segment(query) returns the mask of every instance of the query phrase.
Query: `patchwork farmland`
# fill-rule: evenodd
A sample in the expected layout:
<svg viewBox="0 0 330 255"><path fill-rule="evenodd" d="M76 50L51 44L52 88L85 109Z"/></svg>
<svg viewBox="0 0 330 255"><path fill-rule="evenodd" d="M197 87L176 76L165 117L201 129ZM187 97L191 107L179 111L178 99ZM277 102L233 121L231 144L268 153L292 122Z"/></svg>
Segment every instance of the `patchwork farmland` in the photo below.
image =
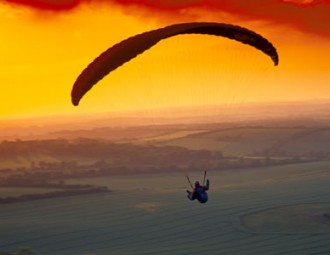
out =
<svg viewBox="0 0 330 255"><path fill-rule="evenodd" d="M37 255L114 254L215 254L268 254L273 255L288 254L292 255L313 254L330 254L329 222L325 221L320 231L284 229L289 216L282 212L278 223L283 225L283 231L257 231L241 220L244 215L256 215L262 211L291 206L300 207L307 204L330 204L329 173L330 162L309 163L234 171L210 172L211 186L209 202L204 205L189 201L185 196L185 189L189 188L183 174L148 174L136 176L115 176L104 178L83 178L72 180L72 183L83 183L106 184L113 192L17 203L1 205L0 250L11 254L21 247L30 247ZM313 216L326 214L323 207L318 211L313 211L309 221L299 222L307 225L313 222ZM193 179L199 179L203 176L198 172L191 172L189 176ZM301 211L295 210L298 218L300 213L306 215L306 208ZM258 217L253 221L258 221Z"/></svg>

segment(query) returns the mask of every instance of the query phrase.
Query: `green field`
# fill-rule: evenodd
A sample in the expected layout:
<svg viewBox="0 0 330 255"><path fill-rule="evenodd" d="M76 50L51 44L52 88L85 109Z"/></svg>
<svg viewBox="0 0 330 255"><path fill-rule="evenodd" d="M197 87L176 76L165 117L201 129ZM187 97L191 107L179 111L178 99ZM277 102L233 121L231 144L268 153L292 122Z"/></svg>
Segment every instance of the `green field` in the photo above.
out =
<svg viewBox="0 0 330 255"><path fill-rule="evenodd" d="M189 186L186 181L185 174L189 174L192 180L202 179L202 172L149 174L126 176L112 176L100 178L88 178L71 180L75 183L94 183L108 186L114 192L42 200L2 205L0 212L0 250L11 254L20 247L31 247L39 255L146 255L161 254L180 255L184 254L195 255L205 254L216 255L253 255L257 254L268 255L293 255L330 254L330 233L320 225L303 231L294 231L288 227L278 231L265 226L274 226L275 216L288 223L293 213L300 214L304 220L298 220L299 225L307 227L315 222L318 216L326 209L320 205L330 205L329 173L330 161L273 167L235 170L219 172L215 171L209 172L211 183L208 203L203 205L187 200L185 191ZM262 219L264 228L257 231L242 223L241 218L249 216L247 223L257 225Z"/></svg>
<svg viewBox="0 0 330 255"><path fill-rule="evenodd" d="M314 128L292 127L278 127L274 128L268 127L236 127L220 130L211 130L203 133L193 134L161 142L160 145L168 145L185 147L185 148L198 150L201 149L222 151L225 156L259 155L267 151L283 156L288 155L297 155L314 152L330 152L329 144L330 140L330 130L327 128Z"/></svg>
<svg viewBox="0 0 330 255"><path fill-rule="evenodd" d="M174 131L163 134L160 134L143 138L138 139L136 143L153 142L165 141L177 139L188 136L193 134L197 134L206 132L208 130L185 130L183 131Z"/></svg>
<svg viewBox="0 0 330 255"><path fill-rule="evenodd" d="M253 128L244 127L242 128L231 128L222 130L205 132L201 134L191 135L166 142L166 145L173 145L180 146L192 149L200 149L217 150L221 151L226 155L240 156L241 155L253 154L254 152L261 151L280 140L286 139L295 133L300 132L300 128L295 129L289 128L265 128L251 127Z"/></svg>

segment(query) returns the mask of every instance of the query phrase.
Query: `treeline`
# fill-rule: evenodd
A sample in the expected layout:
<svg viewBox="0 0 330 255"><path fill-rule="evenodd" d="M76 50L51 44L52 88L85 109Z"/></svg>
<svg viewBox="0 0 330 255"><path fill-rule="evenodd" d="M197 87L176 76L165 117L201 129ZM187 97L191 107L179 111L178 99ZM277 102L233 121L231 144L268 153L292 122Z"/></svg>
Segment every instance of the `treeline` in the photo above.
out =
<svg viewBox="0 0 330 255"><path fill-rule="evenodd" d="M104 192L108 192L109 190L105 187L90 187L92 188L80 189L75 189L61 190L49 192L33 194L25 194L20 196L10 197L0 197L0 204L9 203L22 202L34 200L45 199L60 197L74 196L87 194L91 194Z"/></svg>
<svg viewBox="0 0 330 255"><path fill-rule="evenodd" d="M10 141L2 141L0 144L0 160L10 160L12 161L24 159L25 162L30 162L17 167L7 168L0 168L2 175L2 179L6 184L13 185L23 185L27 183L38 185L48 180L63 180L78 177L103 176L120 173L123 174L149 172L165 172L176 171L174 172L200 170L206 167L210 170L216 170L251 167L255 167L311 161L330 159L330 154L317 154L298 156L293 156L287 155L284 157L273 156L268 152L262 153L257 156L224 157L220 151L202 150L192 150L177 146L156 146L151 144L137 145L129 143L114 143L104 140L80 138L75 140L57 139L50 140Z"/></svg>
<svg viewBox="0 0 330 255"><path fill-rule="evenodd" d="M135 145L128 143L113 143L103 140L90 139L80 138L82 139L68 140L63 139L45 140L39 140L23 141L19 140L13 141L2 141L0 144L0 159L14 159L18 157L50 156L59 160L66 159L88 158L97 159L106 159L113 164L121 164L125 161L125 164L162 164L170 162L177 163L187 162L192 160L211 159L215 156L222 156L221 152L216 155L210 151L204 150L196 151L174 146L159 147L150 145ZM35 167L43 168L48 163L42 162L38 166L34 162ZM74 164L68 167L74 167Z"/></svg>
<svg viewBox="0 0 330 255"><path fill-rule="evenodd" d="M52 191L34 194L24 194L20 196L11 197L0 197L0 203L8 203L21 202L40 199L45 199L59 197L74 196L78 195L98 193L105 192L109 192L109 189L105 186L99 186L87 184L67 184L63 181L54 182L51 180L46 180L38 178L35 180L24 175L16 176L11 176L4 178L0 178L0 187L13 187L36 188L53 189L57 189Z"/></svg>
<svg viewBox="0 0 330 255"><path fill-rule="evenodd" d="M0 255L37 255L33 250L32 248L28 247L22 247L24 248L19 248L12 254L11 254L4 252L0 251Z"/></svg>

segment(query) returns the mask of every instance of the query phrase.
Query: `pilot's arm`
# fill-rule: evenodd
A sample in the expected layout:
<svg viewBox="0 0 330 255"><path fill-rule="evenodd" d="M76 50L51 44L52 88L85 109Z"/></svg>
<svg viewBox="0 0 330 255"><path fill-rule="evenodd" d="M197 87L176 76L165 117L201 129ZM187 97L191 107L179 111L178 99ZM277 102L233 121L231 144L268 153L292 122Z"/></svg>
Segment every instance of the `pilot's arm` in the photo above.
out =
<svg viewBox="0 0 330 255"><path fill-rule="evenodd" d="M206 182L205 190L209 190L210 182L208 178Z"/></svg>

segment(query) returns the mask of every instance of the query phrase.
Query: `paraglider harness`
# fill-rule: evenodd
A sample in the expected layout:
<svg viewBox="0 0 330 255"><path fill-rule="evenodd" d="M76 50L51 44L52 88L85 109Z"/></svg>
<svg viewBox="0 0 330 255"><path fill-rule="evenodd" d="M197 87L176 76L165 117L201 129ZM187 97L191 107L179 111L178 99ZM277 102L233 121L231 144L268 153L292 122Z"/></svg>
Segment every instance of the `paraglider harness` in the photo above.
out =
<svg viewBox="0 0 330 255"><path fill-rule="evenodd" d="M193 200L197 199L200 203L206 203L208 200L208 195L206 191L209 190L209 185L210 183L208 179L206 180L206 184L205 186L206 171L204 172L203 185L199 185L201 184L197 181L195 182L195 186L193 186L188 176L186 176L188 181L190 185L193 190L192 192L188 190L187 189L188 196L187 194L188 199Z"/></svg>

